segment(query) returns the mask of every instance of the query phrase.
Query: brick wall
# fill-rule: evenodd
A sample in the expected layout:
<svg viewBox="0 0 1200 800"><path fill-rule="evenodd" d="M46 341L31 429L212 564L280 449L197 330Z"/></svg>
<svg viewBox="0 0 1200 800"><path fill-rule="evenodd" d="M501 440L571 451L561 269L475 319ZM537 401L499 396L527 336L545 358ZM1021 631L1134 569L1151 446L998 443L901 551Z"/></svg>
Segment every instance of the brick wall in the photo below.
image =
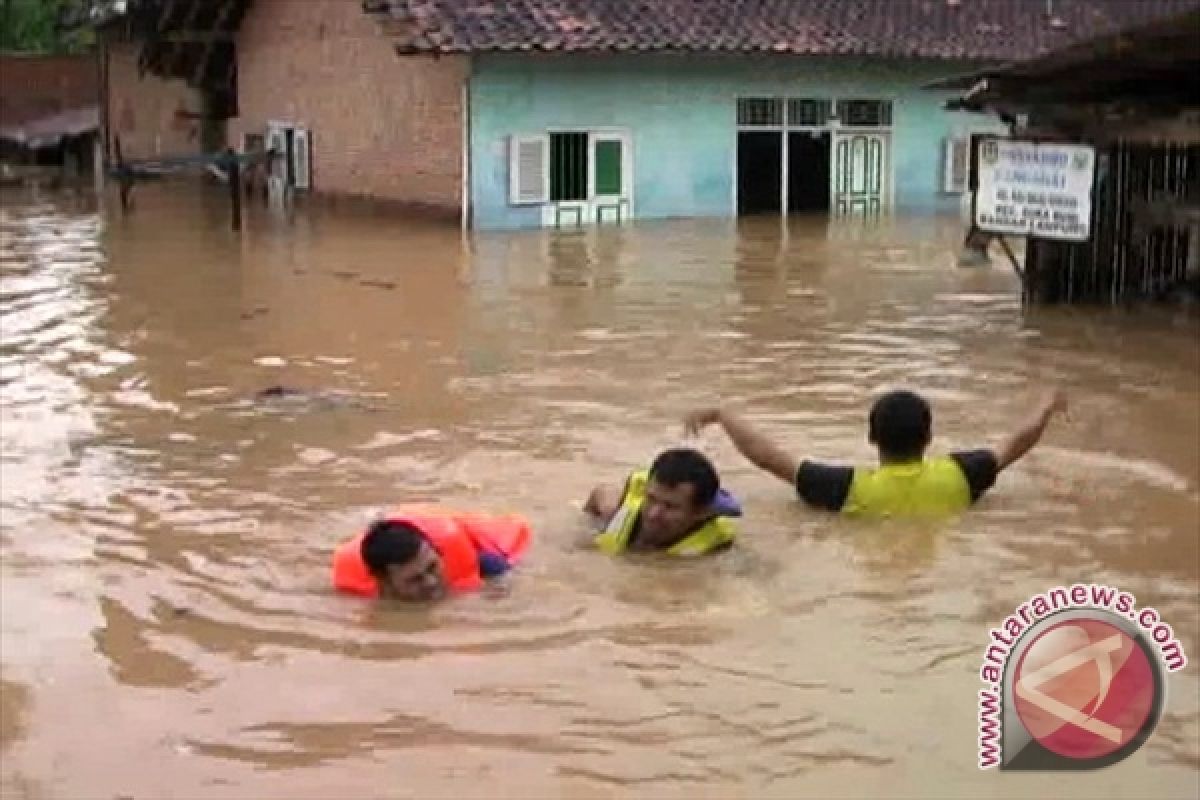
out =
<svg viewBox="0 0 1200 800"><path fill-rule="evenodd" d="M204 109L201 93L189 87L182 80L165 80L149 73L139 77L137 63L140 44L120 41L108 43L108 70L110 147L115 147L115 136L120 136L123 156L127 159L196 154L202 152L201 121L187 114L199 114Z"/></svg>
<svg viewBox="0 0 1200 800"><path fill-rule="evenodd" d="M229 122L230 145L241 150L244 133L262 133L270 120L307 128L311 136L312 189L318 193L364 197L455 212L460 208L462 160L462 91L467 71L466 58L400 57L374 19L362 11L361 3L342 0L255 0L238 32L238 118Z"/></svg>
<svg viewBox="0 0 1200 800"><path fill-rule="evenodd" d="M0 125L13 125L52 115L59 112L97 105L99 101L97 60L93 55L61 56L8 54L0 56Z"/></svg>

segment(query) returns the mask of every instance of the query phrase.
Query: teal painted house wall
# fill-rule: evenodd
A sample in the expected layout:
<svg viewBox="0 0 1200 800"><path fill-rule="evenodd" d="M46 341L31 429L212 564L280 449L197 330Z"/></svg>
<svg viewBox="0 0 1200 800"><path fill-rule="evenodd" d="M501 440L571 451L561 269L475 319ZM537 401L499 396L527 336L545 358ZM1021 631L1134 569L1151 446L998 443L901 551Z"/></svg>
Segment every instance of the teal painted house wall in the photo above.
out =
<svg viewBox="0 0 1200 800"><path fill-rule="evenodd" d="M613 56L552 56L526 54L477 56L473 61L469 92L470 197L473 226L484 230L540 226L541 213L537 208L509 206L508 137L517 134L536 134L555 129L626 128L632 136L635 217L641 218L734 216L737 147L736 104L737 97L856 97L890 99L893 103L891 158L895 208L900 211L958 209L961 197L941 193L943 138L957 132L1004 130L1001 124L978 115L948 113L941 108L950 93L926 91L919 87L938 78L972 71L971 63L794 58L665 56L644 54Z"/></svg>

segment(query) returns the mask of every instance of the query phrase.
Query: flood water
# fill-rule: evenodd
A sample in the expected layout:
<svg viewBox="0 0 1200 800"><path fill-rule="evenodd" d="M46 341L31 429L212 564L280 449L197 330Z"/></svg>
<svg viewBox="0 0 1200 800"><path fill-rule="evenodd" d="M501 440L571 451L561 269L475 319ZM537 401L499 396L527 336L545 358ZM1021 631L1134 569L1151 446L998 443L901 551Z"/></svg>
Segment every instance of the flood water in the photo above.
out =
<svg viewBox="0 0 1200 800"><path fill-rule="evenodd" d="M4 798L653 797L1195 797L1200 779L1200 325L1194 312L1021 309L1014 273L997 256L991 269L957 269L958 219L900 219L876 223L679 221L592 232L461 235L455 230L353 211L273 216L255 205L241 238L229 232L224 197L166 185L139 187L132 217L77 201L7 195L0 216L0 376L3 790ZM575 544L588 527L578 509L593 482L615 482L682 438L678 417L695 403L734 402L801 457L870 461L864 415L874 395L897 384L922 389L934 404L937 450L988 445L1017 425L1045 384L1067 389L1072 410L969 516L944 527L854 524L805 510L783 484L751 468L715 430L700 440L748 511L735 552L690 564L609 559ZM978 673L989 631L1032 594L1079 580L1122 587L1170 623L1194 663L1169 678L1166 711L1153 738L1124 763L1093 773L983 773L976 768ZM413 500L527 514L537 539L506 593L482 592L426 609L393 609L333 594L327 586L331 550L378 509ZM247 397L275 383L343 393L326 402L254 405Z"/></svg>

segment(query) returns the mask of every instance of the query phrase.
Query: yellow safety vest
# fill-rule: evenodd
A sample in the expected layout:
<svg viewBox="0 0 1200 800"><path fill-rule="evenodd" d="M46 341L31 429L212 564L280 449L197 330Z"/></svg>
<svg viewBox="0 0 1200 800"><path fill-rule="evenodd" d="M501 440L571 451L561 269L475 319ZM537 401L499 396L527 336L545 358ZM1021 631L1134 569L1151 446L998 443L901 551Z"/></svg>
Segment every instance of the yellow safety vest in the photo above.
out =
<svg viewBox="0 0 1200 800"><path fill-rule="evenodd" d="M872 469L856 468L848 495L842 509L843 513L871 517L952 515L967 509L972 503L970 487L962 469L953 458L942 456L904 464L887 465Z"/></svg>
<svg viewBox="0 0 1200 800"><path fill-rule="evenodd" d="M645 500L645 491L648 480L648 470L633 472L627 482L622 503L602 532L595 537L594 542L602 552L612 555L625 551ZM736 528L729 518L715 515L680 541L665 550L668 554L686 556L703 555L732 543L736 537Z"/></svg>

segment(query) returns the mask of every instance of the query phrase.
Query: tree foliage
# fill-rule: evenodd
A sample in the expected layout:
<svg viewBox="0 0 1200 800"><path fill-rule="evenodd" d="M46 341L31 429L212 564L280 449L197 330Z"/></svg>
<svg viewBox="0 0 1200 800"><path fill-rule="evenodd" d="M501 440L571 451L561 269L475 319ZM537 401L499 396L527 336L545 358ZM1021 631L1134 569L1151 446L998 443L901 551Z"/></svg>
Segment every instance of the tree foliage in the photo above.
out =
<svg viewBox="0 0 1200 800"><path fill-rule="evenodd" d="M93 38L92 32L85 28L67 28L62 23L66 13L77 8L78 0L0 0L0 50L6 51L42 53L66 53L84 51L91 45Z"/></svg>

